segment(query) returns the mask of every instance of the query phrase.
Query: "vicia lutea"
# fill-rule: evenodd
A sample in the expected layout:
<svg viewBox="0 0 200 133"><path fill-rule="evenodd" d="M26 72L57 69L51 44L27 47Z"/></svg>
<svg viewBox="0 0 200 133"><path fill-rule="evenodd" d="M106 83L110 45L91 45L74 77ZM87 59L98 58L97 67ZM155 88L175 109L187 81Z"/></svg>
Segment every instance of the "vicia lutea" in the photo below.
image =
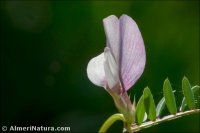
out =
<svg viewBox="0 0 200 133"><path fill-rule="evenodd" d="M125 118L127 123L133 123L134 121L135 110L135 106L130 100L128 96L127 92L135 83L139 79L143 72L145 65L146 60L146 56L144 44L140 31L135 21L130 17L126 15L122 15L119 19L116 16L112 15L104 19L103 20L104 28L106 35L106 46L103 53L91 59L88 64L87 69L87 75L91 82L98 86L104 87L107 92L113 97L115 104L119 111L123 114Z"/></svg>

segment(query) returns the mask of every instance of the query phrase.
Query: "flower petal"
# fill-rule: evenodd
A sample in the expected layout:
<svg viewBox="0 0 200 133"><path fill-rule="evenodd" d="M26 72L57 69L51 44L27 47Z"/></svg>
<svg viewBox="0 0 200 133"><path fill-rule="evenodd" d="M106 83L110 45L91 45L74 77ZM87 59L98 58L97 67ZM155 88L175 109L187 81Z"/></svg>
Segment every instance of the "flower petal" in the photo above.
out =
<svg viewBox="0 0 200 133"><path fill-rule="evenodd" d="M120 37L119 24L119 20L116 16L112 15L110 16L106 17L108 18L103 19L104 28L106 36L107 42L107 47L109 47L111 52L115 59L118 65L119 63L118 64L119 60L119 56L120 42Z"/></svg>
<svg viewBox="0 0 200 133"><path fill-rule="evenodd" d="M106 58L105 64L104 62L105 75L107 80L108 86L111 90L113 88L119 83L118 68L118 67L114 58L111 53L110 49L107 46L104 50L105 60Z"/></svg>
<svg viewBox="0 0 200 133"><path fill-rule="evenodd" d="M120 31L122 42L120 52L120 75L121 81L123 86L126 91L131 87L134 85L134 84L139 78L143 72L145 65L146 60L146 56L144 44L143 39L141 35L140 31L136 23L133 19L126 15L122 15L119 20L120 22Z"/></svg>
<svg viewBox="0 0 200 133"><path fill-rule="evenodd" d="M91 59L88 64L87 69L87 75L90 81L94 84L98 86L104 87L105 88L107 83L105 77L104 64L105 60L104 53L101 53L101 54Z"/></svg>

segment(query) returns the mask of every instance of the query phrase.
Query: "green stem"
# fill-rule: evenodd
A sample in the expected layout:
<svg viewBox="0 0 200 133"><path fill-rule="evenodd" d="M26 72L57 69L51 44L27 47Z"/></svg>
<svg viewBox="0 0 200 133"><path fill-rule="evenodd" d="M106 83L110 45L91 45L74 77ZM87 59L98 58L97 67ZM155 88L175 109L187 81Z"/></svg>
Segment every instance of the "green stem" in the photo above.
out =
<svg viewBox="0 0 200 133"><path fill-rule="evenodd" d="M106 120L102 126L99 131L99 133L105 133L109 128L115 121L120 120L124 122L125 122L125 118L124 118L123 114L116 113L118 114L115 114L111 116Z"/></svg>
<svg viewBox="0 0 200 133"><path fill-rule="evenodd" d="M174 119L179 118L183 116L190 115L190 114L199 113L200 111L200 109L196 109L187 111L183 112L180 112L174 115L169 115L164 117L160 119L161 118L158 118L154 121L150 121L146 122L139 126L135 124L133 126L132 124L131 131L134 132L144 129L145 128L146 128L156 125L160 123Z"/></svg>

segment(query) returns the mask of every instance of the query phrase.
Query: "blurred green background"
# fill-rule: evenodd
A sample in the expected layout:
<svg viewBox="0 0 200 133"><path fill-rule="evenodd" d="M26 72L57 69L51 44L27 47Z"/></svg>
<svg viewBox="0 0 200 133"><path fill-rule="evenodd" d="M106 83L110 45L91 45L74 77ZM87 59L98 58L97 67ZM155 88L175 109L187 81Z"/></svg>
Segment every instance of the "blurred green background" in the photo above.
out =
<svg viewBox="0 0 200 133"><path fill-rule="evenodd" d="M2 125L10 125L27 126L31 125L56 126L71 126L71 132L97 132L103 122L111 115L117 112L111 97L105 90L92 84L87 78L86 69L88 61L95 56L102 52L106 44L105 35L103 28L102 19L112 14L119 16L123 14L127 14L133 18L137 23L141 31L145 43L147 59L145 70L142 76L129 92L132 98L135 93L138 100L141 95L144 87L149 86L157 103L163 96L162 89L163 82L166 77L170 79L173 89L177 90L175 94L176 96L177 105L180 106L182 97L181 85L181 81L184 75L188 77L192 85L199 85L199 1L194 1L190 2L184 1L167 1L163 2L153 1L140 1L135 2L127 1L123 2L117 1L86 1L82 2L58 1L1 1L0 13L1 17L1 104L1 113ZM199 114L196 114L171 121L140 131L143 132L199 132ZM113 125L109 131L117 132L121 131L122 126L122 122L118 122Z"/></svg>

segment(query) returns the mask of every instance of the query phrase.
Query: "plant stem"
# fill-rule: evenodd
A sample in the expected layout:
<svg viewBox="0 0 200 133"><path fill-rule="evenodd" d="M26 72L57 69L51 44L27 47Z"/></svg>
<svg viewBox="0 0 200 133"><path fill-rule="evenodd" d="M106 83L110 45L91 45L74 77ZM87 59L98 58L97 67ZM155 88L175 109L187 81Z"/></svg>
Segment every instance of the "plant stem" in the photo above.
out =
<svg viewBox="0 0 200 133"><path fill-rule="evenodd" d="M142 124L138 126L139 125L134 124L132 125L131 130L133 132L135 132L143 129L146 128L156 125L163 122L178 118L184 116L196 113L199 113L200 111L200 109L193 109L195 110L191 110L183 112L176 113L175 115L169 115L164 117L160 119L161 118L158 118L154 121L149 121Z"/></svg>
<svg viewBox="0 0 200 133"><path fill-rule="evenodd" d="M118 120L123 120L121 121L125 122L125 118L124 118L123 114L122 114L116 113L118 114L115 114L111 116L106 120L102 126L99 131L99 133L105 133L108 129L114 122Z"/></svg>

